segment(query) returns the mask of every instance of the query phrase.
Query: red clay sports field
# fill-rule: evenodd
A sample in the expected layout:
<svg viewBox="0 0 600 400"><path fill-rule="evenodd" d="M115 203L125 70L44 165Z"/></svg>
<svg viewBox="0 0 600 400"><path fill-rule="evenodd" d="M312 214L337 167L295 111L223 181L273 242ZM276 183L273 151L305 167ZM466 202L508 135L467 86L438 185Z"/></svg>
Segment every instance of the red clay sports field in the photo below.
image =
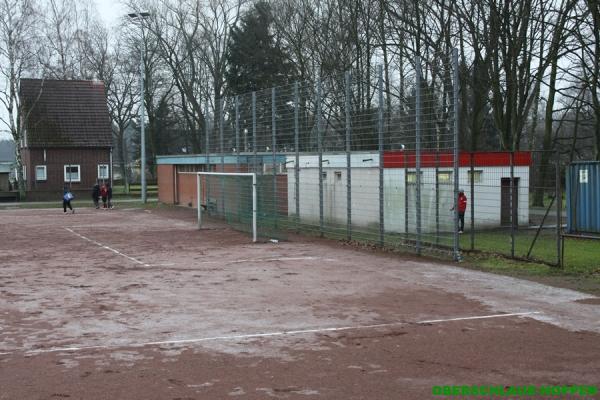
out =
<svg viewBox="0 0 600 400"><path fill-rule="evenodd" d="M463 269L456 265L360 249L334 242L295 237L286 242L253 244L248 236L214 222L197 231L194 210L179 208L149 210L129 209L102 211L80 208L71 216L57 209L0 210L0 399L430 399L433 385L599 385L600 371L600 306L597 298L569 290Z"/></svg>

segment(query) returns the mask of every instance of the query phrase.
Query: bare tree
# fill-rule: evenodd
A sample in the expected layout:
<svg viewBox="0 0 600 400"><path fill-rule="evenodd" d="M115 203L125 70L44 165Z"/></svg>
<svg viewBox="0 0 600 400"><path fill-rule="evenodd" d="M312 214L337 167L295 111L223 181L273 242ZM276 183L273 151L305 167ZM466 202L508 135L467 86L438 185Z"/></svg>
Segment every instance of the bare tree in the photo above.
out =
<svg viewBox="0 0 600 400"><path fill-rule="evenodd" d="M94 78L98 79L104 82L108 108L112 123L113 133L113 147L126 191L129 192L130 177L129 160L129 151L131 146L126 136L127 129L133 125L133 121L140 103L139 90L137 85L139 74L137 69L139 66L130 55L123 43L122 31L118 32L118 36L111 47L109 43L110 34L106 28L97 24L82 43L82 51L84 55L84 69L92 74Z"/></svg>
<svg viewBox="0 0 600 400"><path fill-rule="evenodd" d="M177 2L165 0L157 5L156 17L148 20L146 26L157 44L160 56L170 71L180 99L179 106L187 126L188 138L193 151L200 152L203 143L200 132L205 132L206 118L209 112L203 108L203 99L210 99L215 110L220 98L225 94L226 45L229 39L230 30L238 21L243 1L239 0L225 1L210 1L206 4L193 1L181 1ZM214 111L214 122L215 126L219 115Z"/></svg>
<svg viewBox="0 0 600 400"><path fill-rule="evenodd" d="M23 162L21 154L21 148L24 143L25 135L24 127L29 115L24 112L19 96L20 79L34 68L34 52L30 45L35 42L36 23L37 21L32 0L1 0L0 5L0 74L4 81L4 87L0 87L0 101L7 111L7 117L0 115L0 120L7 128L15 142L17 178L21 198L25 197L25 189L23 173Z"/></svg>
<svg viewBox="0 0 600 400"><path fill-rule="evenodd" d="M600 161L600 2L597 0L586 0L585 3L587 9L581 19L582 26L578 26L579 30L579 37L581 44L581 71L583 75L583 81L586 84L591 106L595 120L594 128L595 144L595 158Z"/></svg>
<svg viewBox="0 0 600 400"><path fill-rule="evenodd" d="M130 176L129 163L129 150L131 145L128 141L126 135L126 131L132 124L133 120L137 113L136 106L139 107L139 91L136 85L138 79L138 75L135 67L131 62L129 58L125 57L121 54L117 45L116 50L110 60L111 70L111 77L106 83L108 106L113 126L113 136L115 147L118 153L118 160L124 185L127 193L129 190Z"/></svg>
<svg viewBox="0 0 600 400"><path fill-rule="evenodd" d="M578 0L563 0L555 12L555 18L550 22L553 26L551 39L545 56L540 64L538 75L539 80L548 65L550 68L550 74L548 78L547 93L544 127L544 134L542 144L542 150L540 166L540 181L536 183L538 187L535 192L533 205L543 207L544 187L546 187L549 172L548 164L551 157L550 153L555 143L553 139L554 133L554 122L555 104L557 91L558 67L561 57L561 52L564 52L564 45L567 33L571 31L577 26L566 26L569 21L573 24L573 20L569 18L571 12L575 6Z"/></svg>
<svg viewBox="0 0 600 400"><path fill-rule="evenodd" d="M143 60L142 70L144 82L144 92L142 98L142 105L145 109L147 121L145 133L146 137L147 163L150 174L155 178L156 156L161 148L162 137L167 134L173 122L170 118L175 109L174 96L175 79L169 67L164 61L162 54L160 40L154 32L153 28L162 11L159 7L162 3L155 1L133 0L128 2L127 6L132 13L147 12L151 15L145 18L124 21L123 45L125 49L124 53L133 60L139 60L141 51Z"/></svg>
<svg viewBox="0 0 600 400"><path fill-rule="evenodd" d="M225 87L226 53L232 27L236 26L240 19L242 7L249 1L245 0L236 0L224 1L212 0L208 2L208 8L202 16L199 22L202 29L202 41L204 45L199 46L202 62L207 66L209 75L212 79L212 88L214 95L213 104L216 110L218 100L228 92ZM217 114L215 111L214 122L213 126L217 126Z"/></svg>
<svg viewBox="0 0 600 400"><path fill-rule="evenodd" d="M89 35L93 29L98 27L98 22L92 18L92 7L90 1L66 0L47 0L45 7L41 9L43 22L41 30L44 40L39 43L38 54L38 61L42 68L46 77L54 79L73 79L90 78L90 72L85 67L85 54L86 48L89 44Z"/></svg>

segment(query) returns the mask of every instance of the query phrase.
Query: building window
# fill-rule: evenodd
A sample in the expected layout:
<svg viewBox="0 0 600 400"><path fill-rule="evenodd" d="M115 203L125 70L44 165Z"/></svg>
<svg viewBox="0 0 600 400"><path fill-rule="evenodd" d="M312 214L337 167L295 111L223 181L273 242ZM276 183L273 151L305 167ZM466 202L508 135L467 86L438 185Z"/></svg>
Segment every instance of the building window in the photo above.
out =
<svg viewBox="0 0 600 400"><path fill-rule="evenodd" d="M36 165L35 171L36 181L46 181L47 179L47 169L45 165L38 165L37 167Z"/></svg>
<svg viewBox="0 0 600 400"><path fill-rule="evenodd" d="M483 170L474 170L472 175L470 170L469 172L468 170L468 183L472 183L470 182L476 183L480 183L482 182L482 178Z"/></svg>
<svg viewBox="0 0 600 400"><path fill-rule="evenodd" d="M99 164L98 167L98 179L109 179L109 165L105 164Z"/></svg>
<svg viewBox="0 0 600 400"><path fill-rule="evenodd" d="M263 164L263 173L266 174L273 174L273 173L277 174L286 173L287 171L286 165L281 163L274 163L276 164L270 163L267 163Z"/></svg>
<svg viewBox="0 0 600 400"><path fill-rule="evenodd" d="M452 178L453 174L452 171L439 171L437 175L438 177L438 183L441 184L451 184L452 182Z"/></svg>
<svg viewBox="0 0 600 400"><path fill-rule="evenodd" d="M335 171L335 174L336 180L341 181L342 177L342 172L340 171Z"/></svg>
<svg viewBox="0 0 600 400"><path fill-rule="evenodd" d="M416 184L416 177L417 179L416 171L412 171L414 172L406 172L406 182L410 184ZM423 174L422 170L420 174L421 182L422 184L423 182Z"/></svg>
<svg viewBox="0 0 600 400"><path fill-rule="evenodd" d="M64 168L64 178L65 182L80 182L80 166L78 165L65 165Z"/></svg>

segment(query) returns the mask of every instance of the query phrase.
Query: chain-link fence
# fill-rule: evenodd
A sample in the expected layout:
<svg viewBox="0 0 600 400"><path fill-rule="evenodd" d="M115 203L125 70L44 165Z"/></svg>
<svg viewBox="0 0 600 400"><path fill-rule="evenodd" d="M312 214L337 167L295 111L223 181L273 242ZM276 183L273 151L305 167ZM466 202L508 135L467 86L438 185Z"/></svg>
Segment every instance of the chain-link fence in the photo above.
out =
<svg viewBox="0 0 600 400"><path fill-rule="evenodd" d="M196 166L178 166L176 171L256 172L258 176L258 230L260 236L280 238L291 232L369 243L390 247L409 247L419 254L424 251L440 251L458 259L458 211L456 207L458 190L457 94L458 90L456 53L422 61L418 59L395 66L379 67L371 74L330 76L222 99L218 103L205 137L204 150ZM210 215L248 221L248 201L235 201L244 197L239 191L248 191L247 185L237 183L238 177L203 177L202 202ZM187 178L182 173L178 184Z"/></svg>
<svg viewBox="0 0 600 400"><path fill-rule="evenodd" d="M531 152L509 152L461 153L461 169L460 184L468 200L468 204L465 214L465 231L460 237L460 247L464 250L489 252L519 258L540 261L551 264L560 264L560 256L561 230L564 219L564 212L562 199L560 162L557 153L540 151Z"/></svg>
<svg viewBox="0 0 600 400"><path fill-rule="evenodd" d="M556 153L545 152L458 152L456 63L449 56L423 62L417 60L399 70L378 68L374 78L353 77L351 73L292 84L219 100L205 139L204 161L193 170L233 172L257 172L259 237L281 238L292 232L393 247L409 248L417 252L442 252L460 260L460 251L481 251L553 263L560 261L560 236L563 217L560 170ZM226 177L204 178L203 202L210 214L226 218L229 223L249 227L251 207L249 181Z"/></svg>

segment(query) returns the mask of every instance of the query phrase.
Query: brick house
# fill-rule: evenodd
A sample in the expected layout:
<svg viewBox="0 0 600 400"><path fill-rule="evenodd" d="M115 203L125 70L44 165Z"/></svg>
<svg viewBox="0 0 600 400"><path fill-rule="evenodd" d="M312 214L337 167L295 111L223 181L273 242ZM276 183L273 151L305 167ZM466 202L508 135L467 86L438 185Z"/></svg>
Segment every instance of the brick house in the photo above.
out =
<svg viewBox="0 0 600 400"><path fill-rule="evenodd" d="M20 144L23 163L26 191L28 200L60 198L64 186L69 186L78 198L88 198L94 184L99 181L107 181L111 180L112 164L112 130L103 81L21 79L20 96L23 109L22 115L26 116L23 139Z"/></svg>

